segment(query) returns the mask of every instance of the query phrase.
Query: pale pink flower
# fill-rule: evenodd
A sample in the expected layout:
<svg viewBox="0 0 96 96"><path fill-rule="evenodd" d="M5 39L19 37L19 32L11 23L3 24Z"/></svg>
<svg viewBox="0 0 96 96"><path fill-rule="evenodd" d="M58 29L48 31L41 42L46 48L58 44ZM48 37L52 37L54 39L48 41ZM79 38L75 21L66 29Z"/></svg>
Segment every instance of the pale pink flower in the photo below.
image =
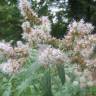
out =
<svg viewBox="0 0 96 96"><path fill-rule="evenodd" d="M44 50L42 51L44 52L40 52L39 55L39 63L44 65L57 64L63 64L65 59L64 56L64 54L58 49L53 48L49 47Z"/></svg>
<svg viewBox="0 0 96 96"><path fill-rule="evenodd" d="M69 32L68 34L73 34L74 32L74 34L78 33L79 35L84 36L86 34L88 34L92 32L94 28L95 27L91 25L93 24L87 23L86 24L82 18L79 22L77 22L75 21L70 24L69 24L68 28Z"/></svg>
<svg viewBox="0 0 96 96"><path fill-rule="evenodd" d="M20 67L20 64L16 61L18 60L15 60L9 59L7 62L0 64L0 69L2 72L10 75L15 73L18 72L18 71Z"/></svg>
<svg viewBox="0 0 96 96"><path fill-rule="evenodd" d="M0 50L4 52L6 54L11 55L15 54L14 53L13 47L9 44L11 43L0 42Z"/></svg>

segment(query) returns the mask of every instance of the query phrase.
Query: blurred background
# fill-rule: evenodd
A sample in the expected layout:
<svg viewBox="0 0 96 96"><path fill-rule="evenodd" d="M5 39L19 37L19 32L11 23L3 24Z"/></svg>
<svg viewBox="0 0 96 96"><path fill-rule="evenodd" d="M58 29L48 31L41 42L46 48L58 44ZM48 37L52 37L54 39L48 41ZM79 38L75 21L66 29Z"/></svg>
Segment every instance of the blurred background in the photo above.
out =
<svg viewBox="0 0 96 96"><path fill-rule="evenodd" d="M71 21L75 20L79 21L77 20L83 19L87 22L91 22L95 27L96 25L96 0L29 0L31 4L33 9L37 12L39 16L48 16L51 21L52 25L52 30L51 32L52 36L59 38L63 38L63 37L67 32L67 26ZM0 40L5 39L7 41L14 40L14 42L21 39L21 34L22 32L21 25L24 20L19 11L18 6L18 0L0 0ZM94 33L96 32L94 28L93 34Z"/></svg>

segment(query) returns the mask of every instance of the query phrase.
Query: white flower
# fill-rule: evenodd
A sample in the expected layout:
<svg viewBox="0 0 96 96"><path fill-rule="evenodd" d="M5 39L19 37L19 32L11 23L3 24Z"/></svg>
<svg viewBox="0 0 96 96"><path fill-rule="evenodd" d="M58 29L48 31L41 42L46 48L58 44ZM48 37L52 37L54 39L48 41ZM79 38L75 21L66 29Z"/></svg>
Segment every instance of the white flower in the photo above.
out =
<svg viewBox="0 0 96 96"><path fill-rule="evenodd" d="M90 32L95 28L91 25L93 24L87 23L86 24L82 18L79 23L78 21L77 30L78 32L82 32L86 34L92 33Z"/></svg>
<svg viewBox="0 0 96 96"><path fill-rule="evenodd" d="M40 22L39 21L38 15L31 9L31 3L27 0L19 0L18 6L21 12L21 13L25 18L26 19L30 20L36 23Z"/></svg>
<svg viewBox="0 0 96 96"><path fill-rule="evenodd" d="M31 29L31 32L29 34L24 32L23 34L22 34L24 39L28 41L29 43L38 44L43 43L48 41L48 38L52 37L51 36L49 33L45 32L42 30L38 28L33 28L35 29Z"/></svg>
<svg viewBox="0 0 96 96"><path fill-rule="evenodd" d="M0 70L4 73L8 74L12 74L17 72L20 66L20 64L15 60L9 59L7 62L0 64Z"/></svg>
<svg viewBox="0 0 96 96"><path fill-rule="evenodd" d="M95 27L91 25L93 24L87 23L86 24L82 18L79 22L77 22L75 21L70 24L69 25L68 27L69 33L75 33L73 32L78 33L83 36L86 34L88 34L92 32L94 28Z"/></svg>
<svg viewBox="0 0 96 96"><path fill-rule="evenodd" d="M11 43L0 42L0 50L4 52L5 54L12 55L14 54L13 47L9 44Z"/></svg>
<svg viewBox="0 0 96 96"><path fill-rule="evenodd" d="M65 60L63 53L58 49L53 48L49 47L44 50L42 51L44 52L40 52L39 57L39 63L44 65L55 64L63 64L64 62L64 58Z"/></svg>

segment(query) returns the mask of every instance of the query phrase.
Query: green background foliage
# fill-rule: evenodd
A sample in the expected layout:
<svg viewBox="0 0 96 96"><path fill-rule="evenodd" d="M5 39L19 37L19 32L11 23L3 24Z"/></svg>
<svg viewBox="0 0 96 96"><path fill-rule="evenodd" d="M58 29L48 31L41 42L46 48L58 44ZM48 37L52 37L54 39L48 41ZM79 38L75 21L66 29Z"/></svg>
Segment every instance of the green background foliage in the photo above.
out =
<svg viewBox="0 0 96 96"><path fill-rule="evenodd" d="M22 31L20 25L21 27L21 19L19 11L17 7L17 5L16 0L8 0L10 1L4 0L0 0L0 39L3 40L1 39L6 39L8 41L13 40L18 41L16 40L20 39L20 35Z"/></svg>
<svg viewBox="0 0 96 96"><path fill-rule="evenodd" d="M36 1L30 0L30 1L32 4L32 8L37 12L39 16L45 15L49 16L50 19L52 24L52 30L51 34L56 37L58 38L62 38L65 33L66 35L66 29L67 29L66 27L71 20L76 19L74 20L79 20L83 18L85 21L92 22L96 27L96 2L93 0L64 0L64 2L60 3L59 0L42 0L37 5ZM8 41L12 40L16 41L20 39L21 37L22 30L21 27L20 27L23 21L22 16L21 16L19 11L18 8L18 0L0 0L0 39L3 40L1 39L6 39ZM52 20L54 17L55 16L50 13L50 10L48 10L49 6L52 6L53 2L57 3L53 5L56 7L65 9L64 8L67 10L63 10L56 12L56 14L57 22L55 23L54 24ZM63 18L67 19L68 22L65 22L63 19ZM46 1L45 5L44 3Z"/></svg>

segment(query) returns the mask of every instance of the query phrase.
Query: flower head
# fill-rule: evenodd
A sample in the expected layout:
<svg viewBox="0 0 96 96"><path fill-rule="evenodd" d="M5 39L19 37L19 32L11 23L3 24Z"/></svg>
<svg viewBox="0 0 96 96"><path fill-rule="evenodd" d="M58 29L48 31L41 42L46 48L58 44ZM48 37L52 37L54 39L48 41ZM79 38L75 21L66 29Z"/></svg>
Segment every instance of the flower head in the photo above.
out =
<svg viewBox="0 0 96 96"><path fill-rule="evenodd" d="M0 42L0 51L3 51L3 53L9 56L11 56L15 53L14 52L13 48L10 43L2 42Z"/></svg>
<svg viewBox="0 0 96 96"><path fill-rule="evenodd" d="M42 52L40 52L39 57L39 63L44 65L57 64L63 64L64 62L64 58L65 60L64 55L59 49L57 49L49 47L47 48Z"/></svg>
<svg viewBox="0 0 96 96"><path fill-rule="evenodd" d="M8 74L12 74L18 72L18 71L20 67L20 64L16 61L18 60L13 59L15 60L9 59L7 62L0 64L0 70L4 73Z"/></svg>
<svg viewBox="0 0 96 96"><path fill-rule="evenodd" d="M26 18L25 19L29 20L33 23L35 24L39 24L40 23L40 19L39 19L37 14L31 9L31 5L29 1L28 3L28 0L19 0L18 5L22 15Z"/></svg>
<svg viewBox="0 0 96 96"><path fill-rule="evenodd" d="M70 24L69 24L68 28L69 32L68 34L75 34L76 35L77 34L81 36L83 36L92 32L94 28L95 27L91 25L93 24L87 23L86 24L82 18L79 22L77 22L75 21Z"/></svg>

